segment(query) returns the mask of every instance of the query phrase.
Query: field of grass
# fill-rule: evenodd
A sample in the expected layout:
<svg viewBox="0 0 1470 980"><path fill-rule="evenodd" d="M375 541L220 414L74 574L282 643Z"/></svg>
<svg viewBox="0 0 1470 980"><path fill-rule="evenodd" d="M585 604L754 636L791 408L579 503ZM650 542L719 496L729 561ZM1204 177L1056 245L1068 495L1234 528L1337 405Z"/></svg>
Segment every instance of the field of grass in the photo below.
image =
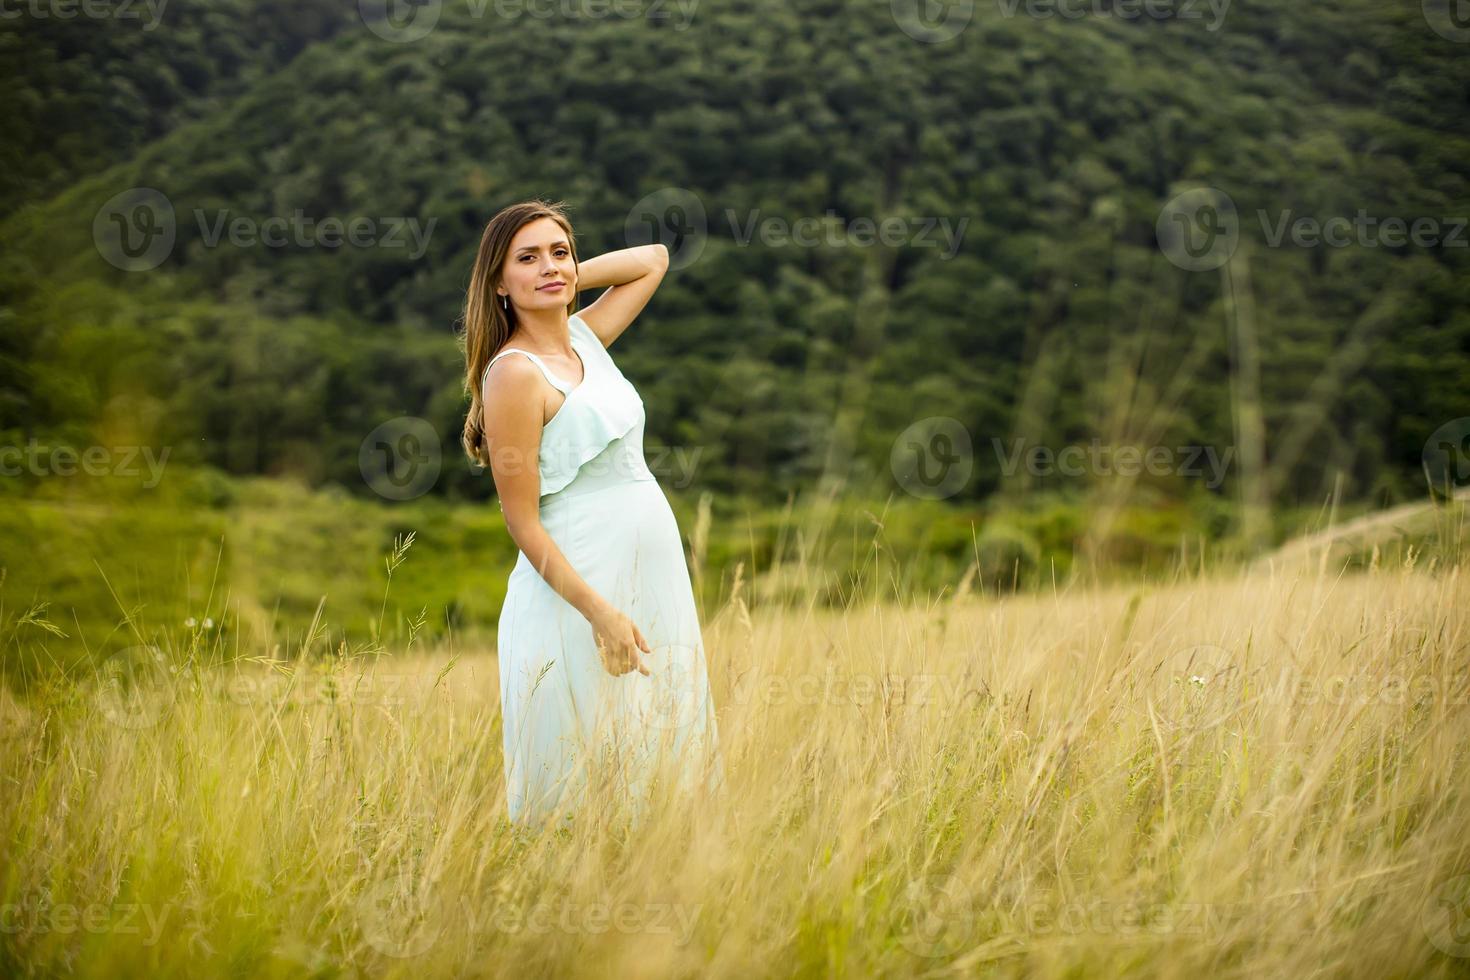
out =
<svg viewBox="0 0 1470 980"><path fill-rule="evenodd" d="M401 502L354 495L332 484L313 489L283 478L230 478L217 471L172 465L169 478L147 488L125 479L43 480L32 486L0 482L0 677L23 691L41 674L86 672L115 651L143 642L172 647L197 643L235 657L298 647L308 630L321 629L317 645L403 649L412 633L423 643L493 649L496 622L517 552L495 502L450 501L431 496ZM969 574L975 591L990 594L1053 588L1071 581L1153 580L1179 566L1223 568L1240 563L1231 501L1205 492L1184 500L1138 498L1115 511L1081 497L1037 493L1015 501L968 506L901 495L766 504L667 489L688 546L697 598L708 616L730 598L735 568L743 565L750 608L813 602L831 610L881 598L905 601L951 592ZM1276 515L1278 541L1354 515L1305 509ZM1446 537L1425 512L1388 528L1395 536L1429 549ZM414 556L389 578L384 557L410 532L415 536ZM19 620L38 606L56 631L17 628ZM1402 551L1403 542L1382 539L1385 549Z"/></svg>
<svg viewBox="0 0 1470 980"><path fill-rule="evenodd" d="M705 626L726 782L713 796L667 798L643 823L629 824L613 793L599 792L571 824L539 834L507 824L494 646L415 637L386 651L325 642L326 622L271 649L238 649L201 627L111 654L94 678L52 677L0 702L5 859L0 881L0 972L8 976L952 976L1466 976L1470 957L1470 588L1459 536L1450 548L1384 550L1353 566L1313 559L1264 563L1250 572L1180 571L1153 584L1077 585L1004 596L963 586L921 603L752 604L744 570ZM420 543L401 540L394 583L412 567ZM42 618L11 629L47 630Z"/></svg>

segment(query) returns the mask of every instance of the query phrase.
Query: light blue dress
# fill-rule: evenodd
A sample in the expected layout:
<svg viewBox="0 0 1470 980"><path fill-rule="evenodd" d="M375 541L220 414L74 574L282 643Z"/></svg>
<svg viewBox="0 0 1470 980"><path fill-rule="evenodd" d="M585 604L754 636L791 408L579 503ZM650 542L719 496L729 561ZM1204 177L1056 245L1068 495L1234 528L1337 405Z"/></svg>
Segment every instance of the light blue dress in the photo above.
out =
<svg viewBox="0 0 1470 980"><path fill-rule="evenodd" d="M569 319L570 342L585 368L582 382L574 386L551 372L535 353L506 347L489 362L515 352L530 358L566 399L543 430L539 453L540 515L543 526L577 573L638 626L652 651L641 655L651 674L610 675L602 662L590 622L546 583L523 552L510 574L497 637L508 811L511 821L540 824L549 816L574 814L592 778L612 780L637 820L646 812L647 795L662 772L664 785L683 789L719 787L723 774L701 630L678 526L667 497L643 458L645 417L643 401L592 330L574 313Z"/></svg>

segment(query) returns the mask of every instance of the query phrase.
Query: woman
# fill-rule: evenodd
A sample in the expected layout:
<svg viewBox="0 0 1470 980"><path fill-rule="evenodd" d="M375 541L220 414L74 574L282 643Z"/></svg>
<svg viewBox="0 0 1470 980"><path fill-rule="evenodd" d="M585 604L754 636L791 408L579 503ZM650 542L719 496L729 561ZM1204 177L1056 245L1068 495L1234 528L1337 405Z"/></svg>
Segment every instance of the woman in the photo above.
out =
<svg viewBox="0 0 1470 980"><path fill-rule="evenodd" d="M643 401L606 351L646 305L668 269L668 252L661 243L619 250L578 263L572 228L560 206L533 200L507 207L490 220L483 234L465 302L464 336L471 404L462 441L470 458L490 468L509 533L520 550L499 619L498 646L508 811L512 822L536 823L580 808L594 782L640 817L654 785L680 789L717 786L722 777L701 632L677 522L662 489L643 458ZM609 286L584 312L575 312L577 292Z"/></svg>

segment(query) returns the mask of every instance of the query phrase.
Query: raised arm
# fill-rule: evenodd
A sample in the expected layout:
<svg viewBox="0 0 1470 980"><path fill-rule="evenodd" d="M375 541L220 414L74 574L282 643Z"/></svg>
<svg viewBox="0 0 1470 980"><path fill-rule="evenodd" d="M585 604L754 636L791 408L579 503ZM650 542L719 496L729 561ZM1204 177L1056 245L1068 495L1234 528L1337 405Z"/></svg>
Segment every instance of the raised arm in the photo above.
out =
<svg viewBox="0 0 1470 980"><path fill-rule="evenodd" d="M644 308L660 284L669 267L668 250L661 242L613 251L595 256L579 263L577 289L583 290L609 286L592 304L577 313L600 339L604 347L610 346Z"/></svg>

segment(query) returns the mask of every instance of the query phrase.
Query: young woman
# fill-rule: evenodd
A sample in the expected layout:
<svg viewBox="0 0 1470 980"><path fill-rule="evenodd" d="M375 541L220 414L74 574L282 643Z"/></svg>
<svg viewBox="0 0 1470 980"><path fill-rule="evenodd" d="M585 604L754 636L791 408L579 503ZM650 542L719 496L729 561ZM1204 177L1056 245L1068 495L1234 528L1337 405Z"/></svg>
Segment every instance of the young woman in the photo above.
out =
<svg viewBox="0 0 1470 980"><path fill-rule="evenodd" d="M482 235L464 310L464 338L471 403L462 442L470 458L490 468L509 533L520 550L498 622L498 651L509 818L531 824L578 811L594 784L612 793L596 799L625 800L639 819L654 785L685 789L717 787L722 777L700 625L676 518L643 453L644 405L607 350L646 305L668 269L667 251L660 243L619 250L578 263L573 229L559 205L534 200L506 207L491 219ZM609 286L585 311L576 312L577 291Z"/></svg>

